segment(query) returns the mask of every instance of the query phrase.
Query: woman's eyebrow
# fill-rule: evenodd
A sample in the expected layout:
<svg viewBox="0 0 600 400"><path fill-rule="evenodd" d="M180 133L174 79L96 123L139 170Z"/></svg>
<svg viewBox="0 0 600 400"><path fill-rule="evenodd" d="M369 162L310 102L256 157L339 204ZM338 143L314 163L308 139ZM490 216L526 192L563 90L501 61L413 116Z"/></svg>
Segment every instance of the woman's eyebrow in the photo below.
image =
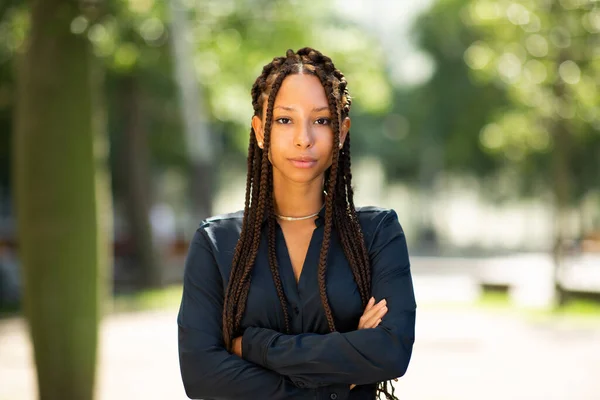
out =
<svg viewBox="0 0 600 400"><path fill-rule="evenodd" d="M286 111L291 111L293 112L297 110L293 107L285 106L275 106L274 109L282 109ZM330 109L329 108L329 106L323 106L321 107L317 107L313 108L312 112L318 112L326 110Z"/></svg>

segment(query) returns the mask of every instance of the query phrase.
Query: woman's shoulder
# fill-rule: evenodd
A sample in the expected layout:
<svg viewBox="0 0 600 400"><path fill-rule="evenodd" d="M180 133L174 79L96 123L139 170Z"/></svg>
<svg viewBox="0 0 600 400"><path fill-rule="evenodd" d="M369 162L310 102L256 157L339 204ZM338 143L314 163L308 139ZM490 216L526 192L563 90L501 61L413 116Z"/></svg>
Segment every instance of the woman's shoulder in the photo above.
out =
<svg viewBox="0 0 600 400"><path fill-rule="evenodd" d="M399 220L395 210L390 208L385 208L377 206L363 206L361 207L357 207L356 210L359 221L363 229L368 228L376 227L383 222L387 220Z"/></svg>
<svg viewBox="0 0 600 400"><path fill-rule="evenodd" d="M388 236L391 234L403 234L402 228L399 221L398 215L394 209L375 206L366 206L362 207L357 207L356 210L363 235L368 248L371 248L374 240L379 236Z"/></svg>
<svg viewBox="0 0 600 400"><path fill-rule="evenodd" d="M226 240L238 240L241 230L243 218L243 210L235 212L215 215L205 219L200 223L199 230L203 230L211 241L214 242Z"/></svg>
<svg viewBox="0 0 600 400"><path fill-rule="evenodd" d="M239 220L240 224L243 218L243 210L239 210L234 212L214 215L205 219L201 222L201 225L219 225L235 223Z"/></svg>

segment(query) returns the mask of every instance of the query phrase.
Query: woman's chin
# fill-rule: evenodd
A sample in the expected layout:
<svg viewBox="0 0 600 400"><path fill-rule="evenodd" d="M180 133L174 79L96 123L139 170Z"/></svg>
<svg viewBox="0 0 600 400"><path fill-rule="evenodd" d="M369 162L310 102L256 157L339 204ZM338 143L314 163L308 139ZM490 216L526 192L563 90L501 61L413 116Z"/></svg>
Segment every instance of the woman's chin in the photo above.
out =
<svg viewBox="0 0 600 400"><path fill-rule="evenodd" d="M303 169L305 170L300 170L286 171L282 174L285 179L292 182L302 184L311 183L320 176L323 175L324 171L319 171L315 169L309 169L311 170Z"/></svg>

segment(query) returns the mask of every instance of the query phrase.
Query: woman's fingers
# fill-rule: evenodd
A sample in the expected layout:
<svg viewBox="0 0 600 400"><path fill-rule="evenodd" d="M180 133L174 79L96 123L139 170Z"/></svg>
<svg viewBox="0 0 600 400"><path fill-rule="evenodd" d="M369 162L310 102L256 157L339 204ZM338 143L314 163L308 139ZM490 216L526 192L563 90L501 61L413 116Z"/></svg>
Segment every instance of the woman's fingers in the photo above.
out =
<svg viewBox="0 0 600 400"><path fill-rule="evenodd" d="M364 322L365 328L373 328L377 326L383 317L387 312L388 310L387 306L384 306L379 309Z"/></svg>
<svg viewBox="0 0 600 400"><path fill-rule="evenodd" d="M371 297L368 302L366 306L365 311L364 310L363 314L370 310L375 304L375 298L373 297Z"/></svg>
<svg viewBox="0 0 600 400"><path fill-rule="evenodd" d="M370 314L374 308L377 308L379 304L375 305L375 301L374 297L371 297L368 302L366 307L359 321L359 324L358 329L363 329L364 327L364 322L368 319Z"/></svg>
<svg viewBox="0 0 600 400"><path fill-rule="evenodd" d="M385 299L374 305L369 308L366 308L364 313L359 322L359 329L363 329L372 328L377 326L379 322L378 321L384 316L387 311L386 303Z"/></svg>

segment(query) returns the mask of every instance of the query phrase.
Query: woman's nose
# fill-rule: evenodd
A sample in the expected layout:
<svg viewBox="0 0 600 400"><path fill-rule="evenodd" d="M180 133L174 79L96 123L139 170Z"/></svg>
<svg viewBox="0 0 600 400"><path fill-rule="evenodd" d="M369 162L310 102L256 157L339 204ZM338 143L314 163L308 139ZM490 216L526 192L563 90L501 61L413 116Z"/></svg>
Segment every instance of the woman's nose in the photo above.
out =
<svg viewBox="0 0 600 400"><path fill-rule="evenodd" d="M296 147L304 149L306 148L310 148L314 143L313 137L310 124L306 123L304 124L299 124L294 139L294 143Z"/></svg>

